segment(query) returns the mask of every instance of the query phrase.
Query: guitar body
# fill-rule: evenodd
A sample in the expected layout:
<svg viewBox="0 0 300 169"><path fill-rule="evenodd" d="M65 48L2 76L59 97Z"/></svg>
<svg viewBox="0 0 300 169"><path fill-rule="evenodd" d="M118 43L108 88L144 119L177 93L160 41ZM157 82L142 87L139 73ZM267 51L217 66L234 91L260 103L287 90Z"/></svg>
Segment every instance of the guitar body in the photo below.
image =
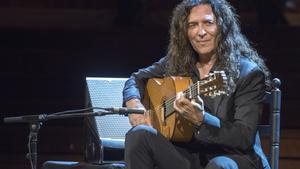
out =
<svg viewBox="0 0 300 169"><path fill-rule="evenodd" d="M167 77L165 78L153 78L148 80L146 87L146 93L143 101L144 105L147 105L150 109L150 117L152 126L160 132L163 136L172 141L179 142L187 142L191 140L195 127L193 124L176 113L173 107L173 100L169 98L175 98L177 93L184 90L188 88L191 83L192 85L192 80L187 77ZM166 117L166 112L169 112L167 115Z"/></svg>
<svg viewBox="0 0 300 169"><path fill-rule="evenodd" d="M175 101L176 95L179 91L185 93L185 97L190 99L195 98L201 94L204 96L214 97L223 94L227 94L227 80L226 75L224 71L215 71L209 74L206 78L193 84L191 78L185 77L177 77L155 78L149 79L146 86L146 90L145 95L143 101L144 106L150 111L148 120L150 119L151 125L160 132L163 136L172 141L177 142L186 142L190 141L192 137L195 130L195 126L189 121L184 118L176 112L173 106L173 102Z"/></svg>

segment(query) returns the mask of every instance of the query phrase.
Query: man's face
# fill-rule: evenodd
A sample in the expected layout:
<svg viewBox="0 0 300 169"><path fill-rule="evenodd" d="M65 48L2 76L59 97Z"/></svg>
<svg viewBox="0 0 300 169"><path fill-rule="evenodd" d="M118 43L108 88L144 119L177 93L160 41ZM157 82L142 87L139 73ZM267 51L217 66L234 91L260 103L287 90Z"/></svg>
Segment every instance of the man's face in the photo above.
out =
<svg viewBox="0 0 300 169"><path fill-rule="evenodd" d="M188 32L187 32L189 40L192 46L196 52L200 55L209 55L214 53L215 52L216 44L216 39L218 31L217 30L216 18L214 14L210 5L204 4L205 5L200 5L193 7L188 18Z"/></svg>

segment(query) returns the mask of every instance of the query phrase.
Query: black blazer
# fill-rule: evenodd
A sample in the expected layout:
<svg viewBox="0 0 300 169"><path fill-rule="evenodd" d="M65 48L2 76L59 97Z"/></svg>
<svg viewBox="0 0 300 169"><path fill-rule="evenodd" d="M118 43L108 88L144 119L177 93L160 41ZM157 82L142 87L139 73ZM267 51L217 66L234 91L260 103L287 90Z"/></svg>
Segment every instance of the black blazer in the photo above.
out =
<svg viewBox="0 0 300 169"><path fill-rule="evenodd" d="M246 58L241 57L240 62L240 73L239 78L236 83L236 89L229 95L222 95L214 98L210 108L213 112L207 112L217 117L221 125L218 127L204 123L200 126L194 136L193 143L198 144L207 149L213 149L223 153L238 154L254 162L259 158L262 162L264 168L270 168L270 167L262 150L257 128L260 120L263 109L263 102L265 91L265 78L264 74L255 63ZM165 76L165 65L166 59L162 58L161 60L146 68L141 69L130 77L125 84L123 92L123 96L124 102L133 98L142 99L146 82L150 78L157 77L161 78ZM194 82L200 79L199 73L195 65L191 65L194 75L192 78Z"/></svg>

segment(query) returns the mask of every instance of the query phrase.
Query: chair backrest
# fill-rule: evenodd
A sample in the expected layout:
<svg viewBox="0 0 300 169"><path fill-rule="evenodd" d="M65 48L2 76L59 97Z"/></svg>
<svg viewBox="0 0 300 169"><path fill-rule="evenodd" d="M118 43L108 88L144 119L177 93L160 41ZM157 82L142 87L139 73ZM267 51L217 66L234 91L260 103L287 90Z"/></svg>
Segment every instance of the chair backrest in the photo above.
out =
<svg viewBox="0 0 300 169"><path fill-rule="evenodd" d="M92 162L103 163L104 160L108 161L111 158L107 158L108 153L104 153L105 149L124 149L124 145L125 135L127 131L131 128L128 118L124 116L118 115L107 115L105 116L91 117L87 118L86 123L88 126L86 131L88 135L86 149L86 158L88 162ZM87 89L87 106L108 108L111 107L122 107L122 92L125 82L128 78L100 78L86 77ZM123 159L116 159L111 159L114 161Z"/></svg>
<svg viewBox="0 0 300 169"><path fill-rule="evenodd" d="M271 91L266 92L265 99L266 104L269 105L268 112L269 117L268 124L266 125L260 125L259 128L259 132L261 136L266 136L270 137L269 142L269 149L268 160L272 169L278 169L279 161L280 136L280 120L281 100L281 91L279 87L280 87L281 83L279 79L275 78L272 81L272 86Z"/></svg>

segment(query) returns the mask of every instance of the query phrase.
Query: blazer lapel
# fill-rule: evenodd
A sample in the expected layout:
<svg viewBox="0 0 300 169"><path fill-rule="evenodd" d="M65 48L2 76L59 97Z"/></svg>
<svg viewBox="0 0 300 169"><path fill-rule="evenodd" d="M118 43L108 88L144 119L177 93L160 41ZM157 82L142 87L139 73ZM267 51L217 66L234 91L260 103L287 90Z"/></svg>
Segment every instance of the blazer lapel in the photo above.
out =
<svg viewBox="0 0 300 169"><path fill-rule="evenodd" d="M214 106L213 110L214 112L212 113L217 114L218 114L219 111L218 111L222 101L224 99L225 95L219 95L221 96L217 96L214 100Z"/></svg>

